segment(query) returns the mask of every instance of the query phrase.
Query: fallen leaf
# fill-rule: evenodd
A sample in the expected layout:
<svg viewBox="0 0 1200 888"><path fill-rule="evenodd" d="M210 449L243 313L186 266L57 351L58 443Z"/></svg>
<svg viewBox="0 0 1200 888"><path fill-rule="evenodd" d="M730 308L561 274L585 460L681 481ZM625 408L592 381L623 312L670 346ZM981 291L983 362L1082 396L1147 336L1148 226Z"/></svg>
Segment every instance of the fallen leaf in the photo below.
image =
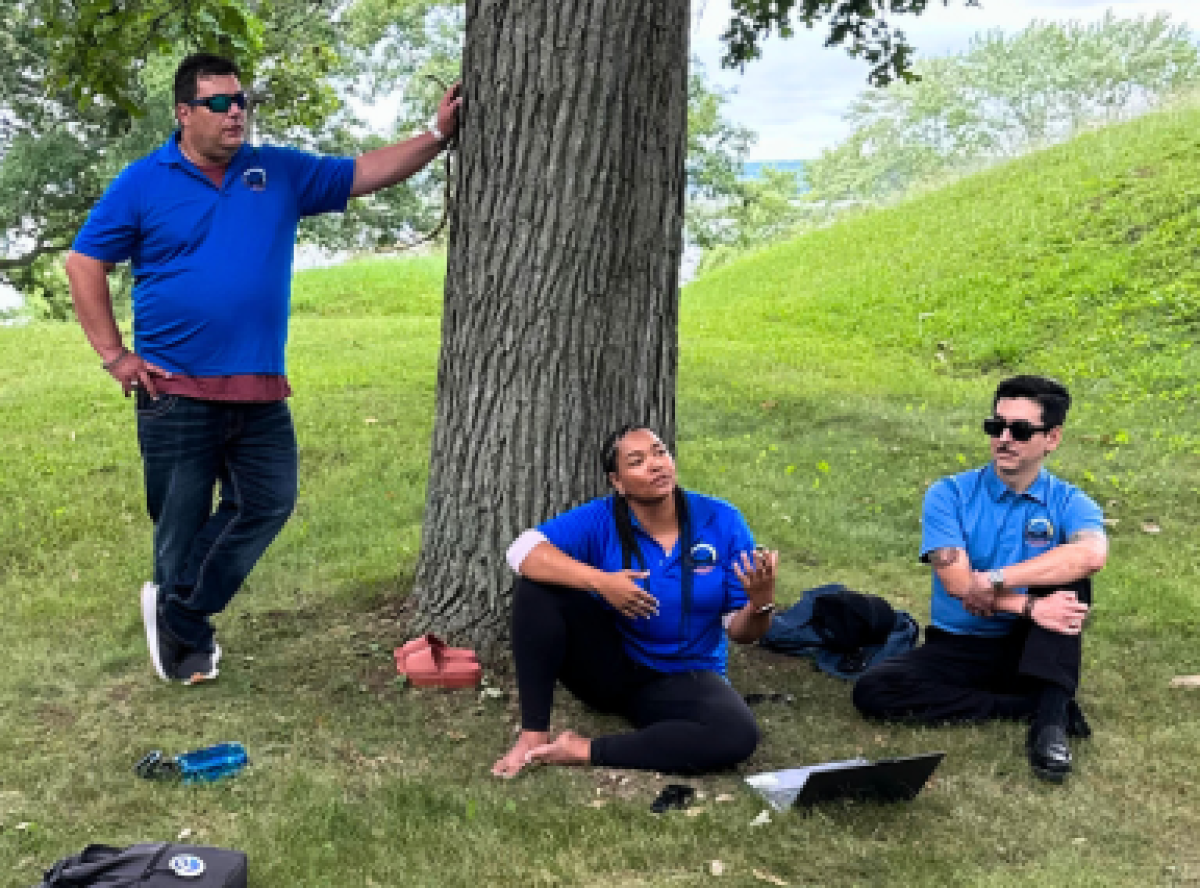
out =
<svg viewBox="0 0 1200 888"><path fill-rule="evenodd" d="M590 807L597 808L602 808L606 806L610 802L606 799L594 799L588 803Z"/></svg>
<svg viewBox="0 0 1200 888"><path fill-rule="evenodd" d="M1179 687L1196 688L1200 687L1200 675L1189 675L1187 676L1178 676L1172 679L1170 683L1170 687Z"/></svg>
<svg viewBox="0 0 1200 888"><path fill-rule="evenodd" d="M726 802L730 802L734 800L733 794L723 793L716 796L715 801L719 803Z"/></svg>
<svg viewBox="0 0 1200 888"><path fill-rule="evenodd" d="M14 829L18 831L27 831L34 825L30 822L20 822L15 825Z"/></svg>
<svg viewBox="0 0 1200 888"><path fill-rule="evenodd" d="M192 829L188 828L184 828L179 832L177 837L177 841L183 841L191 837L193 833Z"/></svg>
<svg viewBox="0 0 1200 888"><path fill-rule="evenodd" d="M771 823L771 819L768 810L763 809L750 824L752 826L759 826Z"/></svg>
<svg viewBox="0 0 1200 888"><path fill-rule="evenodd" d="M778 886L788 886L788 882L768 872L763 871L753 868L752 873L757 879Z"/></svg>
<svg viewBox="0 0 1200 888"><path fill-rule="evenodd" d="M1141 528L1144 533L1151 534L1157 534L1161 532L1161 528L1158 524L1151 521L1146 521L1142 523Z"/></svg>
<svg viewBox="0 0 1200 888"><path fill-rule="evenodd" d="M368 417L363 420L367 424L374 424L378 423L378 419L373 417Z"/></svg>
<svg viewBox="0 0 1200 888"><path fill-rule="evenodd" d="M450 739L456 741L461 741L467 739L467 734L454 730L447 730L445 736Z"/></svg>
<svg viewBox="0 0 1200 888"><path fill-rule="evenodd" d="M761 403L760 406L763 410L769 410L774 408L778 406L778 402L774 400L768 400Z"/></svg>
<svg viewBox="0 0 1200 888"><path fill-rule="evenodd" d="M686 816L691 817L695 817L707 813L707 808L703 806L696 806L685 809Z"/></svg>
<svg viewBox="0 0 1200 888"><path fill-rule="evenodd" d="M709 870L712 876L720 876L724 874L725 870L725 866L722 861L715 859L710 861Z"/></svg>

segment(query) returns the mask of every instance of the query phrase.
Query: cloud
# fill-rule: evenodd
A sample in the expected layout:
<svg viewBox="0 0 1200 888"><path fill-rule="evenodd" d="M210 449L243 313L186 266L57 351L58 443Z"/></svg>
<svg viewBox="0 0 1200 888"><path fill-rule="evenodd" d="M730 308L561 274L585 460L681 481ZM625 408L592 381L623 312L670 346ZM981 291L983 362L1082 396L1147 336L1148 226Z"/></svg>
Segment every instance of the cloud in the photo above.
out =
<svg viewBox="0 0 1200 888"><path fill-rule="evenodd" d="M769 39L763 47L763 58L748 64L743 73L721 69L719 60L724 48L719 40L731 16L728 0L705 0L692 21L692 55L700 60L711 83L736 91L726 107L726 117L758 132L759 140L749 154L752 160L807 159L836 144L850 132L842 117L847 107L866 85L867 63L849 58L841 47L824 48L825 30L801 28L791 40ZM1104 2L1095 0L985 0L980 7L968 7L955 0L950 6L932 3L921 17L894 17L891 22L924 57L942 55L965 50L974 34L998 28L1013 32L1034 21L1097 20L1110 8L1119 18L1168 12L1175 21L1200 30L1200 11L1193 0Z"/></svg>

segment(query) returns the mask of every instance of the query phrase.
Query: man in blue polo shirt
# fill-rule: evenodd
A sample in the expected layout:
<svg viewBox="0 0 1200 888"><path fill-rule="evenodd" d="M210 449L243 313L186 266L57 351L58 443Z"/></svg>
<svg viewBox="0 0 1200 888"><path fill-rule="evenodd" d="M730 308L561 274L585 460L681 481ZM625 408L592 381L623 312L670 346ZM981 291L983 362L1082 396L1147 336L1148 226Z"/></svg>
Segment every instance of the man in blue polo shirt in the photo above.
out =
<svg viewBox="0 0 1200 888"><path fill-rule="evenodd" d="M134 392L148 509L154 524L154 581L141 589L142 614L153 665L160 678L190 683L215 677L221 653L210 618L224 609L293 510L297 485L297 445L286 398L291 394L284 363L295 235L301 217L345 209L348 198L366 195L409 178L436 157L457 129L458 92L452 88L442 99L431 131L354 158L323 157L292 149L244 144L247 102L237 66L226 58L198 53L182 60L173 82L177 129L160 149L128 166L110 185L78 234L65 265L78 318L103 367L128 395ZM133 267L134 347L127 347L115 322L107 273L127 259ZM214 510L213 493L219 485L220 499Z"/></svg>
<svg viewBox="0 0 1200 888"><path fill-rule="evenodd" d="M1001 383L994 394L993 415L983 422L991 441L992 462L983 468L943 478L930 487L924 502L921 558L933 566L931 623L923 646L871 668L854 686L854 704L866 716L933 723L1000 718L1031 718L1026 750L1035 775L1059 782L1072 770L1068 736L1087 737L1091 732L1075 699L1081 664L1081 632L1091 604L1090 576L1105 565L1108 550L1101 510L1084 492L1048 473L1041 464L1059 446L1071 396L1060 384L1039 376L1017 376Z"/></svg>

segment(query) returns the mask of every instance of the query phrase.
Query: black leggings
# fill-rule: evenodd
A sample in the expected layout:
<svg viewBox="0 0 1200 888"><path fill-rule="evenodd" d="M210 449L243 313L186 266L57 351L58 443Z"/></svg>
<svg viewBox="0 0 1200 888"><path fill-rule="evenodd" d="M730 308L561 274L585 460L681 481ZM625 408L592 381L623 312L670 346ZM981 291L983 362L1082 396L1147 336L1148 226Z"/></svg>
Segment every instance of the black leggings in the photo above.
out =
<svg viewBox="0 0 1200 888"><path fill-rule="evenodd" d="M626 716L638 731L594 738L591 744L591 762L595 765L676 773L699 773L732 766L751 756L760 736L752 711L722 675L706 670L664 674L636 662L627 653L612 611L590 593L565 587L540 584L520 577L514 587L512 636L523 730L548 731L555 684L558 679L588 707Z"/></svg>

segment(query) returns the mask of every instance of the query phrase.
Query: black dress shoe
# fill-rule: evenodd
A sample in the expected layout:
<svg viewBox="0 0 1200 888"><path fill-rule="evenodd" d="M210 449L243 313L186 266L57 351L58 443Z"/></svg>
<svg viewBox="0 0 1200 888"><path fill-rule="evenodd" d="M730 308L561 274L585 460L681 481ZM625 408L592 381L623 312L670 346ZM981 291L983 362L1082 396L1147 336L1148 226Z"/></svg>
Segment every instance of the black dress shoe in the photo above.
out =
<svg viewBox="0 0 1200 888"><path fill-rule="evenodd" d="M1035 775L1044 780L1058 783L1063 781L1071 771L1072 759L1065 728L1060 725L1050 725L1040 728L1035 725L1030 732L1028 747L1028 757Z"/></svg>
<svg viewBox="0 0 1200 888"><path fill-rule="evenodd" d="M1073 697L1068 703L1067 710L1067 721L1066 730L1067 736L1071 738L1086 739L1091 737L1092 731L1078 703Z"/></svg>

